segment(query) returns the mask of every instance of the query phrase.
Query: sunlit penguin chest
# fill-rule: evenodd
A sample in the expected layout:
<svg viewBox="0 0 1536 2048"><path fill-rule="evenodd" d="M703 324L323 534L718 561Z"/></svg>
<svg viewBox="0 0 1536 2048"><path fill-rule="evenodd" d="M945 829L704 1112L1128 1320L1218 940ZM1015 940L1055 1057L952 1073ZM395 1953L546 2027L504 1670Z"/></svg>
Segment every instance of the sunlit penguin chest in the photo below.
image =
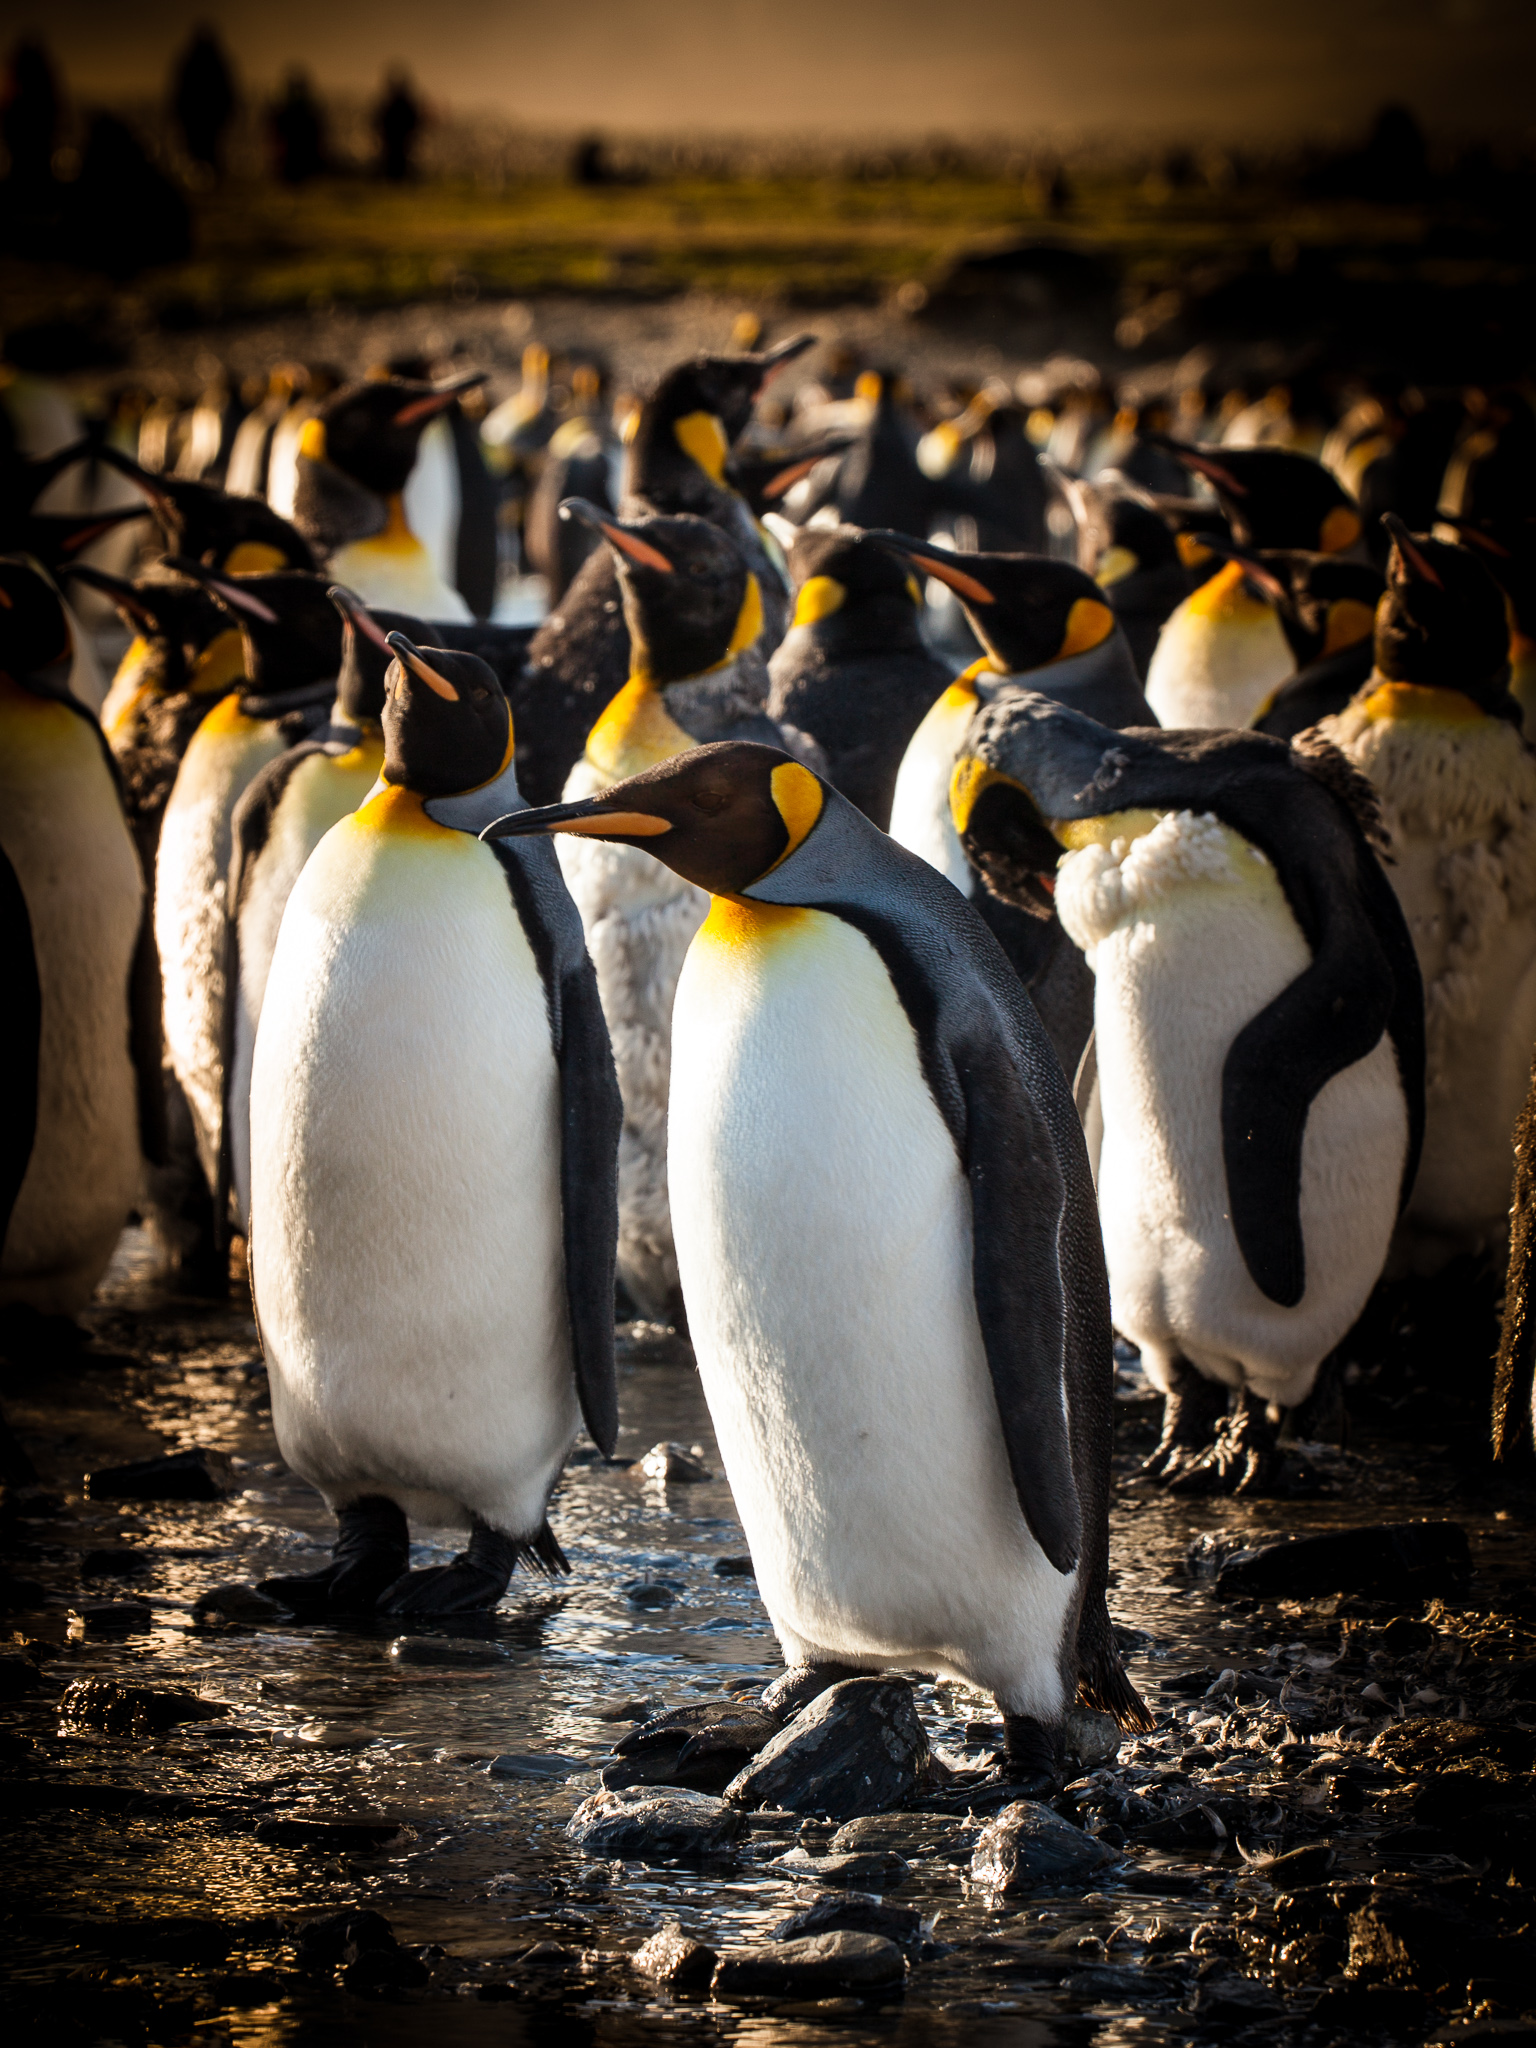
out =
<svg viewBox="0 0 1536 2048"><path fill-rule="evenodd" d="M969 898L974 881L950 813L949 784L964 738L981 700L974 683L961 678L949 688L925 716L910 741L897 774L889 831L892 838L926 861Z"/></svg>
<svg viewBox="0 0 1536 2048"><path fill-rule="evenodd" d="M1235 563L1217 574L1176 608L1164 625L1148 668L1145 695L1161 724L1170 728L1246 727L1260 714L1275 688L1295 671L1296 660L1273 608L1248 594Z"/></svg>
<svg viewBox="0 0 1536 2048"><path fill-rule="evenodd" d="M407 611L428 621L467 623L473 615L461 594L444 580L430 552L398 516L382 533L344 544L332 552L329 562L330 576L354 591L367 605Z"/></svg>

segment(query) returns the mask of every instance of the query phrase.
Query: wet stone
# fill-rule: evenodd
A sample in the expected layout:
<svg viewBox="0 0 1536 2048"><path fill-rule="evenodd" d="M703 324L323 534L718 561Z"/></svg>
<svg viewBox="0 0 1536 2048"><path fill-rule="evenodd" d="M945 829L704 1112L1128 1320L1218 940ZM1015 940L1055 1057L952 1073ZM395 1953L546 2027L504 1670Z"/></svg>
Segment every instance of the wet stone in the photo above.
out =
<svg viewBox="0 0 1536 2048"><path fill-rule="evenodd" d="M1252 1979L1234 1975L1222 1975L1211 1978L1201 1985L1196 1994L1194 2010L1198 2020L1233 2025L1262 2021L1279 2015L1284 2009L1284 2000L1268 1987Z"/></svg>
<svg viewBox="0 0 1536 2048"><path fill-rule="evenodd" d="M468 1637L401 1636L391 1642L388 1652L389 1660L398 1667L411 1668L477 1669L492 1668L513 1662L512 1652L500 1643Z"/></svg>
<svg viewBox="0 0 1536 2048"><path fill-rule="evenodd" d="M382 1848L399 1840L403 1831L400 1823L382 1818L328 1819L289 1816L262 1820L255 1830L255 1839L262 1845L322 1852L364 1853Z"/></svg>
<svg viewBox="0 0 1536 2048"><path fill-rule="evenodd" d="M683 1991L706 1989L711 1981L718 1958L715 1950L688 1935L678 1921L670 1921L658 1930L630 1959L635 1971L668 1988Z"/></svg>
<svg viewBox="0 0 1536 2048"><path fill-rule="evenodd" d="M674 1604L682 1588L675 1583L662 1581L640 1580L628 1583L623 1589L629 1604L640 1609L664 1609Z"/></svg>
<svg viewBox="0 0 1536 2048"><path fill-rule="evenodd" d="M403 1950L369 1950L344 1965L341 1977L342 1988L356 1996L375 1997L423 1987L430 1981L430 1971L419 1958Z"/></svg>
<svg viewBox="0 0 1536 2048"><path fill-rule="evenodd" d="M80 1569L82 1578L140 1576L149 1572L153 1561L149 1553L126 1548L104 1549L90 1550L81 1556Z"/></svg>
<svg viewBox="0 0 1536 2048"><path fill-rule="evenodd" d="M582 1803L565 1829L569 1839L591 1854L643 1861L709 1856L725 1852L742 1834L743 1816L718 1799L690 1790L655 1791L644 1787L600 1790Z"/></svg>
<svg viewBox="0 0 1536 2048"><path fill-rule="evenodd" d="M35 1664L25 1655L0 1654L0 1704L9 1703L27 1696L39 1690L43 1681Z"/></svg>
<svg viewBox="0 0 1536 2048"><path fill-rule="evenodd" d="M831 1837L828 1850L835 1855L887 1850L907 1859L930 1859L968 1868L981 1824L960 1816L922 1812L900 1811L861 1817L841 1825Z"/></svg>
<svg viewBox="0 0 1536 2048"><path fill-rule="evenodd" d="M871 1677L846 1680L823 1693L790 1722L725 1790L731 1804L750 1807L768 1805L843 1819L896 1807L913 1794L927 1766L930 1752L908 1683Z"/></svg>
<svg viewBox="0 0 1536 2048"><path fill-rule="evenodd" d="M306 1922L298 1929L295 1946L300 1967L330 1969L342 1961L345 1953L350 1950L354 1957L366 1952L393 1950L398 1944L389 1923L381 1914L370 1909L354 1908L345 1912Z"/></svg>
<svg viewBox="0 0 1536 2048"><path fill-rule="evenodd" d="M153 1610L147 1601L120 1601L82 1602L68 1611L69 1632L72 1637L148 1632L153 1626Z"/></svg>
<svg viewBox="0 0 1536 2048"><path fill-rule="evenodd" d="M715 1560L712 1569L715 1576L723 1578L751 1578L756 1576L750 1555L731 1555L719 1557Z"/></svg>
<svg viewBox="0 0 1536 2048"><path fill-rule="evenodd" d="M770 1866L783 1874L842 1889L881 1892L901 1886L912 1876L909 1864L892 1849L872 1849L812 1858L804 1849L795 1849Z"/></svg>
<svg viewBox="0 0 1536 2048"><path fill-rule="evenodd" d="M223 1718L231 1711L226 1705L202 1699L186 1689L136 1687L105 1678L91 1678L78 1680L67 1689L60 1703L61 1720L69 1726L87 1728L115 1736L144 1737L180 1724Z"/></svg>
<svg viewBox="0 0 1536 2048"><path fill-rule="evenodd" d="M221 1453L204 1449L193 1450L98 1470L85 1475L85 1494L92 1500L150 1500L219 1501L236 1488L229 1459Z"/></svg>
<svg viewBox="0 0 1536 2048"><path fill-rule="evenodd" d="M1086 1771L1097 1768L1116 1758L1123 1738L1112 1716L1090 1709L1075 1706L1069 1709L1065 1719L1064 1740L1067 1753L1076 1759Z"/></svg>
<svg viewBox="0 0 1536 2048"><path fill-rule="evenodd" d="M268 1625L282 1622L288 1618L288 1610L250 1584L231 1583L210 1589L198 1597L193 1610L195 1620L203 1625Z"/></svg>
<svg viewBox="0 0 1536 2048"><path fill-rule="evenodd" d="M1073 1885L1117 1862L1114 1852L1039 1803L1021 1800L1005 1808L980 1834L971 1863L972 1880L987 1890L1008 1894L1027 1892L1046 1887Z"/></svg>
<svg viewBox="0 0 1536 2048"><path fill-rule="evenodd" d="M663 1442L656 1445L639 1460L637 1469L644 1478L669 1484L692 1484L710 1481L714 1475L697 1451L676 1442Z"/></svg>
<svg viewBox="0 0 1536 2048"><path fill-rule="evenodd" d="M1390 1599L1398 1603L1456 1591L1471 1573L1471 1556L1465 1529L1457 1523L1378 1524L1349 1530L1306 1533L1264 1544L1238 1548L1222 1535L1204 1535L1191 1548L1190 1566L1196 1577L1215 1577L1218 1595L1302 1599L1344 1594Z"/></svg>
<svg viewBox="0 0 1536 2048"><path fill-rule="evenodd" d="M816 1997L891 1991L905 1982L905 1959L896 1943L875 1935L841 1930L762 1946L731 1948L722 1953L711 1984L713 1995L720 1999Z"/></svg>
<svg viewBox="0 0 1536 2048"><path fill-rule="evenodd" d="M895 1943L910 1955L924 1948L927 1939L922 1915L909 1908L893 1906L865 1892L843 1891L827 1895L784 1919L771 1930L768 1940L777 1943L838 1931L873 1935Z"/></svg>
<svg viewBox="0 0 1536 2048"><path fill-rule="evenodd" d="M486 1767L486 1774L493 1778L511 1780L546 1780L563 1779L582 1767L577 1760L553 1753L506 1753L493 1758Z"/></svg>
<svg viewBox="0 0 1536 2048"><path fill-rule="evenodd" d="M714 1793L722 1792L744 1766L777 1732L777 1722L755 1704L730 1700L690 1705L663 1713L622 1737L615 1745L616 1763L605 1767L601 1781L608 1787L642 1784L674 1784Z"/></svg>
<svg viewBox="0 0 1536 2048"><path fill-rule="evenodd" d="M594 1718L605 1723L619 1723L626 1722L643 1723L658 1717L666 1711L664 1702L659 1699L637 1697L604 1704L594 1710Z"/></svg>

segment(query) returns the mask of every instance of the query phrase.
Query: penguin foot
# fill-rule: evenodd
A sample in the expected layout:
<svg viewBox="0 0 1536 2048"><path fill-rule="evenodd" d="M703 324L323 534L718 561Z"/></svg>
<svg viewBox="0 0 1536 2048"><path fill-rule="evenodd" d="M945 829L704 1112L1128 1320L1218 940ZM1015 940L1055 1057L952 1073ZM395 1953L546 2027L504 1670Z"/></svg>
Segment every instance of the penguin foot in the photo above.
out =
<svg viewBox="0 0 1536 2048"><path fill-rule="evenodd" d="M1169 1492L1189 1496L1224 1494L1263 1497L1291 1497L1321 1490L1323 1482L1313 1467L1298 1453L1279 1444L1280 1419L1271 1419L1267 1405L1245 1390L1222 1422L1204 1455L1185 1466L1167 1482Z"/></svg>
<svg viewBox="0 0 1536 2048"><path fill-rule="evenodd" d="M1004 1748L997 1767L997 1775L1009 1783L1023 1788L1018 1796L1029 1798L1049 1798L1060 1792L1065 1781L1065 1755L1062 1729L1029 1716L1011 1715L1003 1711Z"/></svg>
<svg viewBox="0 0 1536 2048"><path fill-rule="evenodd" d="M392 1615L456 1615L493 1609L505 1592L520 1554L530 1546L476 1521L466 1550L448 1565L405 1573L378 1595L377 1612Z"/></svg>
<svg viewBox="0 0 1536 2048"><path fill-rule="evenodd" d="M408 1521L396 1502L383 1496L367 1496L341 1509L337 1514L339 1533L329 1566L317 1573L267 1579L259 1582L256 1590L302 1616L318 1612L366 1613L372 1610L380 1594L398 1579L409 1555Z"/></svg>
<svg viewBox="0 0 1536 2048"><path fill-rule="evenodd" d="M1202 1463L1213 1447L1213 1439L1225 1420L1230 1391L1221 1383L1206 1379L1183 1359L1176 1362L1174 1381L1165 1395L1162 1432L1159 1444L1142 1466L1143 1474L1165 1485L1172 1485L1187 1471Z"/></svg>
<svg viewBox="0 0 1536 2048"><path fill-rule="evenodd" d="M761 1706L783 1724L823 1693L844 1680L869 1675L857 1668L830 1661L821 1664L790 1667L768 1686L761 1696Z"/></svg>

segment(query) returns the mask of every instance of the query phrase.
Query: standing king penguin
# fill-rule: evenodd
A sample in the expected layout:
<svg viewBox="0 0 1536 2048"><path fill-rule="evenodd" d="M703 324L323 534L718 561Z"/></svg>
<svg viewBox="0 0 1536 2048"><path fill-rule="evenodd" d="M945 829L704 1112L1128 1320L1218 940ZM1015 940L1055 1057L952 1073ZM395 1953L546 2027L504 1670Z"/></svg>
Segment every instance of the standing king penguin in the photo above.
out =
<svg viewBox="0 0 1536 2048"><path fill-rule="evenodd" d="M1112 1374L1107 1294L1085 1146L1069 1093L1035 1013L991 937L962 899L817 776L775 748L723 742L681 755L586 801L513 814L489 828L494 837L555 831L647 848L713 899L678 986L669 1152L677 1246L699 1370L762 1592L791 1673L775 1697L805 1696L855 1672L897 1667L943 1673L995 1693L1005 1717L1008 1776L1041 1787L1058 1781L1062 1718L1078 1696L1137 1727L1149 1724L1122 1667L1105 1608Z"/></svg>
<svg viewBox="0 0 1536 2048"><path fill-rule="evenodd" d="M583 1418L600 1450L611 1454L617 1423L612 1314L619 1100L592 968L551 847L481 845L477 831L518 804L509 708L489 668L475 657L415 645L395 634L384 715L385 765L371 798L323 838L288 899L267 983L251 1079L251 1271L279 1444L288 1463L326 1496L340 1523L333 1563L315 1576L269 1581L263 1589L301 1612L321 1607L444 1615L494 1606L520 1557L553 1573L568 1568L547 1521L548 1498ZM407 1574L408 1517L471 1530L466 1551L449 1565Z"/></svg>
<svg viewBox="0 0 1536 2048"><path fill-rule="evenodd" d="M144 909L144 886L110 754L94 717L70 693L71 628L58 594L33 563L5 556L0 559L0 928L10 1043L0 1111L0 1309L71 1316L84 1306L106 1267L141 1185L140 1116L134 1052L158 1065L158 1033L134 1033L134 968Z"/></svg>
<svg viewBox="0 0 1536 2048"><path fill-rule="evenodd" d="M1507 690L1509 632L1503 595L1470 550L1410 533L1394 514L1386 515L1393 542L1375 628L1375 671L1347 708L1318 727L1373 783L1394 845L1391 879L1408 921L1424 981L1427 1042L1426 1126L1423 1159L1393 1253L1392 1272L1432 1275L1459 1254L1504 1256L1507 1238L1512 1131L1525 1096L1536 1032L1536 755L1521 737L1521 710Z"/></svg>
<svg viewBox="0 0 1536 2048"><path fill-rule="evenodd" d="M1325 742L1294 748L1256 733L1117 732L1031 691L1003 693L976 721L952 784L956 824L997 887L1015 895L1052 887L1056 913L1095 971L1094 1034L1076 1088L1091 1144L1101 1130L1097 1195L1116 1326L1140 1347L1147 1374L1165 1396L1164 1437L1148 1470L1186 1491L1264 1489L1283 1476L1271 1408L1292 1408L1310 1393L1319 1364L1353 1325L1379 1276L1416 1167L1423 1122L1422 996L1411 940L1369 839L1380 831L1368 784Z"/></svg>

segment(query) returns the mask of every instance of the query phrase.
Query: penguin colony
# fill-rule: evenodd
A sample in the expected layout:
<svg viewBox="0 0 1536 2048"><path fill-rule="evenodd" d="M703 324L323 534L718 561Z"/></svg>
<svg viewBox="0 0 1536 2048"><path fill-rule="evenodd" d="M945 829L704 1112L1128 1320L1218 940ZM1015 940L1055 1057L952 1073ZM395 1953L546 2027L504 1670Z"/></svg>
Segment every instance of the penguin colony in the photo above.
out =
<svg viewBox="0 0 1536 2048"><path fill-rule="evenodd" d="M81 1312L135 1214L187 1276L222 1285L232 1248L246 1257L283 1455L336 1515L330 1564L263 1588L293 1614L455 1614L494 1606L517 1568L568 1570L548 1510L580 1430L607 1456L617 1439L614 1306L687 1330L785 1667L778 1703L882 1668L941 1672L996 1697L1009 1784L1050 1786L1075 1700L1145 1724L1107 1619L1110 1448L1116 1344L1165 1401L1150 1480L1189 1493L1304 1486L1309 1422L1345 1363L1404 1295L1471 1261L1509 1270L1497 1383L1497 1445L1515 1441L1532 1396L1536 998L1536 491L1525 397L1486 397L1458 423L1362 403L1321 440L1273 405L1259 446L1181 408L1187 434L1084 435L1082 405L1026 410L997 380L918 414L889 371L766 395L813 337L680 363L612 423L599 370L578 364L560 403L546 352L529 350L520 390L487 412L483 379L399 364L349 383L284 368L247 416L185 438L198 461L145 467L119 430L29 445L26 380L12 381L0 487L0 903L14 1039L0 1124L0 1311L38 1334ZM1416 434L1450 452L1436 491L1393 492ZM411 1523L463 1530L451 1565L410 1569ZM110 677L96 652L114 612L131 637Z"/></svg>

